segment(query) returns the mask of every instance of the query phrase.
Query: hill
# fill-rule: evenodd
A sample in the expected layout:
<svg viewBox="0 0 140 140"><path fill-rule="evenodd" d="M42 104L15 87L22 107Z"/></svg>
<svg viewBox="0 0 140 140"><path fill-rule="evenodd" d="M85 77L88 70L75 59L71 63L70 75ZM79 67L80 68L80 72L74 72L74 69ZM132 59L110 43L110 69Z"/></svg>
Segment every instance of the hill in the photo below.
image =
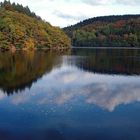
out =
<svg viewBox="0 0 140 140"><path fill-rule="evenodd" d="M140 15L124 15L122 16L111 16L97 17L85 20L75 25L74 25L64 28L64 30L67 34L72 40L73 47L74 46L78 46L83 47L81 46L96 47L100 47L98 46L105 47L140 47Z"/></svg>
<svg viewBox="0 0 140 140"><path fill-rule="evenodd" d="M24 7L21 5L13 3L11 3L8 1L4 1L4 2L0 4L0 49L9 49L13 48L18 49L25 49L44 48L58 49L60 48L64 49L70 47L70 40L67 36L60 28L51 26L49 23L44 21L38 16L34 13L30 11L29 7Z"/></svg>

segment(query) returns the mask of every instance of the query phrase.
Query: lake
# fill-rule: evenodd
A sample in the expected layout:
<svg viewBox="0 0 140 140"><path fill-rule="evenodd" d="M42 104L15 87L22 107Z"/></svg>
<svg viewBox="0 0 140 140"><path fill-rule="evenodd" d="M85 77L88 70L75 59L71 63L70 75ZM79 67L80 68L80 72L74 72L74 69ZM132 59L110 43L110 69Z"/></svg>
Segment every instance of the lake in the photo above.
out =
<svg viewBox="0 0 140 140"><path fill-rule="evenodd" d="M140 50L132 49L82 49L74 49L63 54L44 51L24 52L20 51L15 53L6 52L0 54L0 140L140 140L140 62Z"/></svg>

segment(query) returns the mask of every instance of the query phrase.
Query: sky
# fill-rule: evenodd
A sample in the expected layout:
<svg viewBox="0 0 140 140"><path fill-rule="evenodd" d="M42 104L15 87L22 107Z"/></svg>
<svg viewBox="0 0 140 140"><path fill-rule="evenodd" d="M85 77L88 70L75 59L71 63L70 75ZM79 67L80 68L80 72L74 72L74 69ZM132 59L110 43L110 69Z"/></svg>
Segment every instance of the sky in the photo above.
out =
<svg viewBox="0 0 140 140"><path fill-rule="evenodd" d="M28 5L31 10L32 11L33 11L43 19L51 23L52 25L61 27L65 27L76 23L85 19L99 16L110 15L114 15L133 14L140 14L140 0L10 0L11 2L15 2L23 5L26 6Z"/></svg>

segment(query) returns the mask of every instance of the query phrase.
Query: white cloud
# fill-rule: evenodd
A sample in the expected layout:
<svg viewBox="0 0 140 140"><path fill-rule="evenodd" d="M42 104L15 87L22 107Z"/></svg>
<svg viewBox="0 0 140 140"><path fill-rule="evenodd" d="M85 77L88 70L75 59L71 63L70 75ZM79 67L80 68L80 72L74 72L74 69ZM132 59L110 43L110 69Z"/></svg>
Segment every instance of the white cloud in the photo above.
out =
<svg viewBox="0 0 140 140"><path fill-rule="evenodd" d="M114 0L82 0L84 3L94 5L107 5L115 3L114 2Z"/></svg>
<svg viewBox="0 0 140 140"><path fill-rule="evenodd" d="M41 81L36 85L32 86L32 87L29 91L28 89L12 96L10 100L14 105L24 104L30 102L41 105L47 105L51 104L60 106L68 103L71 102L76 99L82 98L83 104L92 104L97 106L103 109L111 112L115 110L119 105L123 105L130 104L134 102L140 102L140 76L123 76L119 75L114 76L110 75L96 74L88 72L81 70L74 66L69 66L62 64L62 66L57 68L53 70L49 73L45 75ZM4 99L6 95L1 91L0 92L0 100Z"/></svg>
<svg viewBox="0 0 140 140"><path fill-rule="evenodd" d="M63 27L69 25L74 24L84 19L93 17L107 15L134 14L139 14L140 12L140 4L139 0L135 0L131 1L127 0L38 0L40 1L36 0L11 0L11 2L14 2L23 4L24 6L28 5L32 11L33 11L44 19L52 24L52 25L59 26Z"/></svg>
<svg viewBox="0 0 140 140"><path fill-rule="evenodd" d="M131 5L129 6L134 5L140 5L140 1L138 0L82 0L84 3L94 5L112 5L116 4L117 5Z"/></svg>
<svg viewBox="0 0 140 140"><path fill-rule="evenodd" d="M140 1L138 0L117 0L115 1L117 4L128 5L140 5Z"/></svg>
<svg viewBox="0 0 140 140"><path fill-rule="evenodd" d="M40 99L39 97L38 102L42 104L46 104L46 105L50 103L53 104L61 105L66 104L72 101L78 97L83 97L85 103L96 105L102 108L111 112L115 110L115 108L122 104L124 105L132 103L137 101L138 103L140 100L140 85L139 80L140 82L140 77L136 77L117 76L105 75L95 74L88 72L82 71L76 68L77 67L73 67L65 66L65 65L60 68L57 68L54 70L49 74L44 77L43 82L44 83L48 83L42 88L45 92L49 90L49 94L45 94ZM51 84L55 82L55 84Z"/></svg>
<svg viewBox="0 0 140 140"><path fill-rule="evenodd" d="M0 90L0 100L2 100L7 96L3 93L4 92Z"/></svg>
<svg viewBox="0 0 140 140"><path fill-rule="evenodd" d="M23 104L29 100L29 96L24 96L23 94L21 95L19 94L12 99L12 103L16 105Z"/></svg>

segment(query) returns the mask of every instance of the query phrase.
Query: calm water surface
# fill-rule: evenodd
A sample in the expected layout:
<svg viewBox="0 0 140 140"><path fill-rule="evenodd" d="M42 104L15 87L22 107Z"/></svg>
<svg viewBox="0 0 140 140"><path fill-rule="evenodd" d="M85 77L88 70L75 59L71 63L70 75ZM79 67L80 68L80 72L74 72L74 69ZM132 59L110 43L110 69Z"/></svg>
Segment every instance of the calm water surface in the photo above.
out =
<svg viewBox="0 0 140 140"><path fill-rule="evenodd" d="M92 49L75 49L70 52L68 52L63 55L55 53L42 51L30 52L18 52L14 54L8 52L0 54L0 140L140 140L140 50L130 50Z"/></svg>

